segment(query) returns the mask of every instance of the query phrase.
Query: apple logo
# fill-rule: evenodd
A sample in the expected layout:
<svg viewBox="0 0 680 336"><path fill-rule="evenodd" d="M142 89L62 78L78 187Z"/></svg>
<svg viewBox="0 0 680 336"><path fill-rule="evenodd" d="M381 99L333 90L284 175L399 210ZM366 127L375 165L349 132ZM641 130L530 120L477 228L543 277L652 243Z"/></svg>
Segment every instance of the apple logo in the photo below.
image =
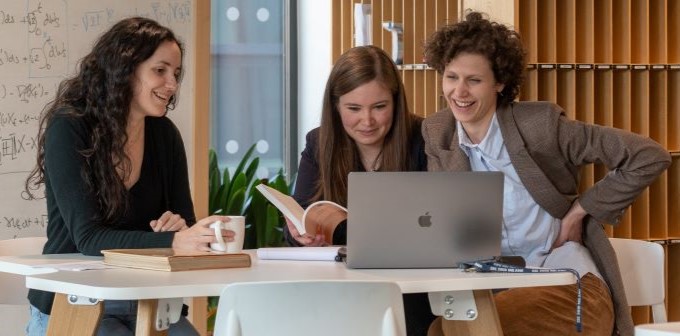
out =
<svg viewBox="0 0 680 336"><path fill-rule="evenodd" d="M422 227L429 227L432 225L431 220L431 215L429 215L429 212L426 212L425 214L418 217L418 224Z"/></svg>

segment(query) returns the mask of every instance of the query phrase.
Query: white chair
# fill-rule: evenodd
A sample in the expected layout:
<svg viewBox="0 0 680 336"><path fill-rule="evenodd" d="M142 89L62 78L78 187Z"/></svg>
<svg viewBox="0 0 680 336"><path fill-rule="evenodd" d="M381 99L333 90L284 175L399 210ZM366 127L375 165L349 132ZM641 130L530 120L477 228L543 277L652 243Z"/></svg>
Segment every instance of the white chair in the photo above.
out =
<svg viewBox="0 0 680 336"><path fill-rule="evenodd" d="M639 325L635 326L635 336L680 336L680 322L672 322L670 323L663 323L647 324Z"/></svg>
<svg viewBox="0 0 680 336"><path fill-rule="evenodd" d="M2 327L0 334L5 335L25 335L25 327L29 319L29 304L26 297L28 290L25 285L25 276L0 272L0 306L0 324ZM46 241L46 237L30 237L5 240L0 240L0 256L17 255L34 255L41 254L44 245Z"/></svg>
<svg viewBox="0 0 680 336"><path fill-rule="evenodd" d="M403 305L401 290L395 283L386 282L342 281L300 281L292 282L240 283L228 285L223 291L219 300L214 331L214 336L255 336L278 335L312 336L321 335L332 336L337 335L406 336Z"/></svg>
<svg viewBox="0 0 680 336"><path fill-rule="evenodd" d="M653 319L653 323L666 323L667 319L664 301L665 296L664 275L664 254L663 247L659 244L645 241L630 239L609 238L616 253L619 266L623 281L624 288L627 299L630 306L651 306Z"/></svg>

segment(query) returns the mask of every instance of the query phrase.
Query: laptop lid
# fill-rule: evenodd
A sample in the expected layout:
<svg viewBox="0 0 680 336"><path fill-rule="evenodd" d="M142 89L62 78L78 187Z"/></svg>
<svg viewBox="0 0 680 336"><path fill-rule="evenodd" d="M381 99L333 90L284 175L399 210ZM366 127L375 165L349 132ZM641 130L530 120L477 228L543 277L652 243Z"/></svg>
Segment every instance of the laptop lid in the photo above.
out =
<svg viewBox="0 0 680 336"><path fill-rule="evenodd" d="M458 267L459 263L489 258L500 255L503 201L503 174L499 172L351 172L348 179L347 266L353 268L441 268Z"/></svg>

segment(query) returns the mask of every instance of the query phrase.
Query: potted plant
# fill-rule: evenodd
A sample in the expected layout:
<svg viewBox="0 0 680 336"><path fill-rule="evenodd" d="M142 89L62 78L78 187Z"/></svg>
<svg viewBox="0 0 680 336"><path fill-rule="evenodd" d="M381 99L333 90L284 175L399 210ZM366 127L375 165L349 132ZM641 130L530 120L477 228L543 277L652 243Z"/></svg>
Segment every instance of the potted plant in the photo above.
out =
<svg viewBox="0 0 680 336"><path fill-rule="evenodd" d="M257 179L255 174L259 165L259 157L253 157L255 143L246 152L231 175L228 168L220 170L217 161L217 153L211 148L209 152L209 213L220 215L240 215L246 217L246 228L244 242L244 249L250 249L283 245L282 229L285 224L285 220L278 210L265 199L254 186L263 183L276 189L285 194L291 194L292 183L287 182L282 168L272 179ZM212 333L217 306L219 297L208 297L208 332Z"/></svg>

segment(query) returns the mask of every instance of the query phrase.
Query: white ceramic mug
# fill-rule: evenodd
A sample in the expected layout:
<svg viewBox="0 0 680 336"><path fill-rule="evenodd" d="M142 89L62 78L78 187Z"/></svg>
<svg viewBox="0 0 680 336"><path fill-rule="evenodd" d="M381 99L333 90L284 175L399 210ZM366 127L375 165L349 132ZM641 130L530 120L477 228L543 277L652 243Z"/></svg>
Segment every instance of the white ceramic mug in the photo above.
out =
<svg viewBox="0 0 680 336"><path fill-rule="evenodd" d="M226 222L216 221L209 226L214 229L215 236L217 240L217 243L211 243L210 247L213 251L231 253L241 253L243 248L245 231L245 216L228 216L230 220ZM225 241L221 232L222 229L230 230L235 233L234 240L232 241Z"/></svg>

